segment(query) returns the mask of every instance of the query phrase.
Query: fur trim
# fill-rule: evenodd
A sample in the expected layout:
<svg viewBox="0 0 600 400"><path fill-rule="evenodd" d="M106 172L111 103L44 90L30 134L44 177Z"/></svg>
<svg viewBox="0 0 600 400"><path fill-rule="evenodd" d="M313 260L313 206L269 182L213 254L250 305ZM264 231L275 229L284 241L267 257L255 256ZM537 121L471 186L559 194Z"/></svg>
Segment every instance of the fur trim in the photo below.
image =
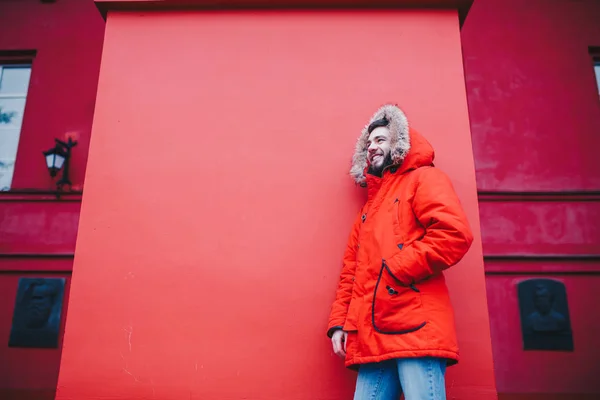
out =
<svg viewBox="0 0 600 400"><path fill-rule="evenodd" d="M393 165L400 165L410 150L409 124L405 114L398 106L390 104L386 104L377 111L363 129L359 138L356 144L355 152L352 159L352 165L350 174L355 181L363 187L366 183L365 171L368 165L367 158L367 143L369 135L368 130L369 125L376 120L386 117L390 121L388 127L390 131L391 147L391 154Z"/></svg>

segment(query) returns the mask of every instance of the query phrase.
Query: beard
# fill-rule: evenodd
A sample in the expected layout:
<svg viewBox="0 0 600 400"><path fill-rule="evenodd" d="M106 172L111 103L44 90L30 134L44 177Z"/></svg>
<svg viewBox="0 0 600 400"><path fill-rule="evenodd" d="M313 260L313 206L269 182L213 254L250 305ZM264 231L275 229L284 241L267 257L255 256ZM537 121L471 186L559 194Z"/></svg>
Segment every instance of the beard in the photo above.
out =
<svg viewBox="0 0 600 400"><path fill-rule="evenodd" d="M383 163L378 167L373 166L371 165L368 170L368 173L376 176L381 177L384 170L386 168L391 165L392 165L392 161L391 154L388 154L384 159Z"/></svg>

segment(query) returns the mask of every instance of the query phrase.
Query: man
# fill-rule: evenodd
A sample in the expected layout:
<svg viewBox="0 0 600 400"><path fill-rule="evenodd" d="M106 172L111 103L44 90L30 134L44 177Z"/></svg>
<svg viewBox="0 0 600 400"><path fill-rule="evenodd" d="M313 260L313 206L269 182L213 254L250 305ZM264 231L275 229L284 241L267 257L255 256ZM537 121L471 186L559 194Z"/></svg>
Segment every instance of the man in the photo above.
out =
<svg viewBox="0 0 600 400"><path fill-rule="evenodd" d="M376 112L358 139L350 173L358 184L367 188L368 200L355 220L343 259L343 266L335 300L332 306L327 334L331 338L334 352L345 359L346 367L359 370L354 399L397 400L402 392L406 400L429 399L445 399L445 367L459 362L453 312L443 271L461 260L474 240L468 222L448 177L433 165L434 151L431 145L409 125L405 114L396 105L385 105Z"/></svg>

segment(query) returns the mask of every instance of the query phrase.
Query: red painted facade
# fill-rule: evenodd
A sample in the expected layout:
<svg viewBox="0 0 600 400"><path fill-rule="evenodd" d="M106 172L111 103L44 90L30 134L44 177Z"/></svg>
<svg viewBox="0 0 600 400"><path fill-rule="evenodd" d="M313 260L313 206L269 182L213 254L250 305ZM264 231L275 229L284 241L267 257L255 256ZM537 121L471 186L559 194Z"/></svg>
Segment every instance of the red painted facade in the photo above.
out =
<svg viewBox="0 0 600 400"><path fill-rule="evenodd" d="M67 304L81 199L97 85L104 31L104 22L92 1L64 0L46 4L33 0L0 2L0 64L14 54L35 54L28 59L32 67L11 192L0 192L0 399L53 399L58 377L62 340L58 349L33 349L8 347L8 343L19 277L67 277L65 304ZM71 179L76 193L57 200L51 192L55 186L49 175L42 152L54 146L54 138L64 139L67 134L74 137L80 142L73 152L71 168Z"/></svg>
<svg viewBox="0 0 600 400"><path fill-rule="evenodd" d="M500 393L540 394L540 398L591 399L600 397L600 347L596 344L600 333L600 323L593 313L594 306L600 303L600 230L596 222L600 217L600 165L597 152L600 146L600 103L590 48L600 47L600 1L483 0L475 2L461 31L478 189L480 193L480 214L497 386ZM559 280L565 284L573 332L574 352L538 351L522 351L516 283L531 277L545 277Z"/></svg>
<svg viewBox="0 0 600 400"><path fill-rule="evenodd" d="M595 289L600 271L600 233L594 223L599 213L600 170L595 160L600 124L600 103L588 47L600 47L600 10L597 1L526 1L477 0L471 8L461 32L480 212L497 390L513 399L530 398L559 399L596 398L600 392L597 379L600 354L593 340L600 335L600 325L588 312L600 299ZM0 2L0 55L7 50L36 50L16 165L12 192L0 192L0 337L0 398L54 398L61 350L16 349L7 347L18 276L70 276L80 210L80 194L58 200L51 194L42 193L54 189L40 153L53 145L53 138L72 134L80 141L73 154L72 179L76 190L81 190L85 171L105 24L91 1L61 0L47 4L32 0ZM574 335L574 353L522 352L515 284L523 279L540 276L557 278L566 284ZM170 178L154 169L150 172L158 181ZM439 52L430 56L440 59ZM415 99L426 103L429 98Z"/></svg>

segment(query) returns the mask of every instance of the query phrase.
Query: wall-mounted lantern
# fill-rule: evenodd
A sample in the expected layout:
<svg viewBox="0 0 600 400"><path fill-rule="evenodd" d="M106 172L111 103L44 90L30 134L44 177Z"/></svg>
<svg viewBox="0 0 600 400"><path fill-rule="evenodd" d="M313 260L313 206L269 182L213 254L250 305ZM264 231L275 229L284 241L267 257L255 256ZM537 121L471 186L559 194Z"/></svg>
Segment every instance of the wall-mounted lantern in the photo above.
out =
<svg viewBox="0 0 600 400"><path fill-rule="evenodd" d="M63 185L67 185L71 186L71 182L69 179L69 166L72 147L76 146L77 142L72 140L70 137L67 142L62 141L58 139L55 139L56 144L53 148L43 152L50 175L54 178L61 169L63 170L63 174L61 178L57 183L57 187L59 191L62 189Z"/></svg>

